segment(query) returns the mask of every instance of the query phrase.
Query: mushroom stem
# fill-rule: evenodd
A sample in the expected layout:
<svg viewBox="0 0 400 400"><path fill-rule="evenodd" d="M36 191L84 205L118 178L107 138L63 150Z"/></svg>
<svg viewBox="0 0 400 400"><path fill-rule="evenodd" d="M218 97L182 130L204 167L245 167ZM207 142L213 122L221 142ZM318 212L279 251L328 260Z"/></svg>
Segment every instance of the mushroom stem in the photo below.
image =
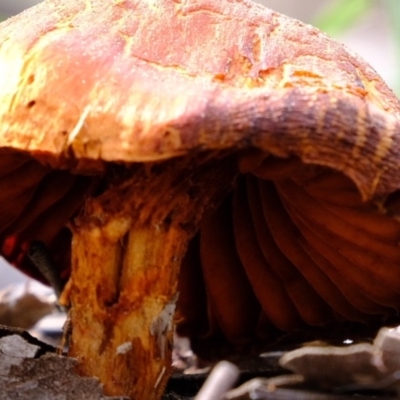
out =
<svg viewBox="0 0 400 400"><path fill-rule="evenodd" d="M133 168L129 177L110 184L109 189L99 197L87 200L84 213L73 223L72 260L71 282L68 286L71 309L72 334L69 354L79 359L79 372L84 375L98 377L103 384L106 395L127 395L135 399L160 399L170 374L173 323L179 268L189 241L197 229L204 210L215 207L232 183L234 172L232 160L217 166L214 162L199 166L191 160L179 160L152 166ZM225 187L216 182L230 182Z"/></svg>
<svg viewBox="0 0 400 400"><path fill-rule="evenodd" d="M159 398L169 375L172 323L176 297L176 284L180 258L173 255L184 253L189 236L175 229L165 229L152 226L131 226L128 232L118 238L114 227L107 225L103 227L94 227L89 224L79 227L75 232L73 243L74 264L73 273L74 286L71 295L72 310L71 315L73 329L72 333L70 354L80 359L80 372L85 375L96 376L103 382L106 393L110 395L129 395L134 398L153 399ZM123 224L127 221L117 221Z"/></svg>

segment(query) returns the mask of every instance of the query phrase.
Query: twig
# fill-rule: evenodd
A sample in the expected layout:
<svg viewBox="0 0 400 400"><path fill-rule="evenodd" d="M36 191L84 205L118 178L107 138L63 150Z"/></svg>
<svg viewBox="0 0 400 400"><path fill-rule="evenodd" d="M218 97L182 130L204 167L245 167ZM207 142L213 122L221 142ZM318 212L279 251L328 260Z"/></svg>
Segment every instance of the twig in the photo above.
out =
<svg viewBox="0 0 400 400"><path fill-rule="evenodd" d="M195 398L195 400L221 400L223 396L227 391L233 387L238 378L240 373L238 368L233 364L229 362L225 361L221 361L214 367L201 389Z"/></svg>

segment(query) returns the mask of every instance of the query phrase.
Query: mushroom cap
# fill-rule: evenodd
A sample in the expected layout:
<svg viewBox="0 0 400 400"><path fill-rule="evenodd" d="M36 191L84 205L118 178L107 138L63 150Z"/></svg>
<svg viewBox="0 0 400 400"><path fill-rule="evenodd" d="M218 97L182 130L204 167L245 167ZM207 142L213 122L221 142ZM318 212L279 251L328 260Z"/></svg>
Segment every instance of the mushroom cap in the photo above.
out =
<svg viewBox="0 0 400 400"><path fill-rule="evenodd" d="M297 326L301 306L286 293L284 285L300 279L302 285L317 292L307 298L308 303L331 305L345 319L358 318L369 313L383 315L400 307L400 294L398 270L400 232L398 223L375 207L371 200L385 199L400 188L399 157L400 103L377 74L357 56L316 29L248 1L174 0L47 0L0 25L0 125L1 179L0 239L3 254L21 269L34 273L25 255L32 240L42 240L59 260L60 270L67 269L70 235L64 226L79 210L96 179L112 163L150 163L207 152L238 153L238 171L250 176L240 182L215 217L223 232L230 226L236 245L243 266L255 273L246 244L253 243L240 233L245 232L258 236L256 210L269 209L264 214L271 232L285 242L281 227L291 220L308 244L313 243L321 252L308 248L308 258L315 260L315 269L309 276L297 265L296 255L290 254L290 273L280 282L273 271L268 272L282 287L279 293L282 309L268 311L273 314L269 321L283 330ZM201 228L200 247L217 243L213 224L207 218ZM257 286L257 273L246 284L243 270L235 279L242 291L247 291L249 304L255 301L251 285ZM324 194L336 182L345 200L332 206ZM321 251L333 238L346 248L347 255ZM363 232L365 221L372 224L359 248L350 240L359 232ZM340 255L342 263L323 278L320 270ZM343 230L333 215L345 212L350 216ZM367 248L372 254L367 268L360 257ZM306 281L315 274L321 277L324 287ZM334 223L321 223L326 208ZM233 220L226 224L226 210L233 210ZM243 214L255 223L253 228L246 225ZM382 268L380 263L387 249L389 257ZM350 262L358 265L354 269L342 267ZM308 186L307 175L318 178ZM13 192L9 182L18 182ZM237 260L238 254L224 254ZM280 180L274 187L276 171ZM321 320L310 316L315 325ZM321 307L318 317L325 313Z"/></svg>
<svg viewBox="0 0 400 400"><path fill-rule="evenodd" d="M400 186L397 162L397 144L394 138L399 132L399 102L375 72L358 57L316 29L249 1L177 1L167 0L145 1L113 1L89 0L67 1L48 0L1 24L0 75L0 146L26 151L50 165L85 170L83 160L92 160L91 167L99 161L138 162L162 160L200 150L258 147L280 156L295 154L304 161L330 166L342 171L354 180L365 198L392 191Z"/></svg>

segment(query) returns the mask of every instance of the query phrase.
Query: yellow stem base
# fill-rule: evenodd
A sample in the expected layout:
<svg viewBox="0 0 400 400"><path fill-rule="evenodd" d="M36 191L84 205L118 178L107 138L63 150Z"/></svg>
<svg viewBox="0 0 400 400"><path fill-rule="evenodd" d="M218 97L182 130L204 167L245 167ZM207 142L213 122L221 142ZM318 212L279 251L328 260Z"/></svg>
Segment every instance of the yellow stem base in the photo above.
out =
<svg viewBox="0 0 400 400"><path fill-rule="evenodd" d="M218 166L207 162L199 167L192 161L177 160L166 163L161 166L133 168L131 175L111 184L109 189L99 197L87 201L84 214L77 218L72 227L73 234L72 249L72 269L68 295L71 306L71 319L72 329L69 354L79 360L78 372L85 376L97 376L102 383L106 394L116 396L124 395L137 400L160 400L170 373L174 309L177 298L177 284L180 265L190 239L195 233L205 209L214 207L231 186L234 173L232 160L225 162L218 161Z"/></svg>

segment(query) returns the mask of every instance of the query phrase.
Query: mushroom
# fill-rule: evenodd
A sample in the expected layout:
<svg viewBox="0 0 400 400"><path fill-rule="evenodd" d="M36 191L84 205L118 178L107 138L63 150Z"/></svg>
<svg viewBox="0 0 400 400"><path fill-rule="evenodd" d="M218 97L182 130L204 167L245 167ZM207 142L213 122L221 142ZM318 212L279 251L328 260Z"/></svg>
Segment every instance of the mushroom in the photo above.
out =
<svg viewBox="0 0 400 400"><path fill-rule="evenodd" d="M126 395L138 399L159 399L169 376L174 312L179 332L188 334L200 350L224 341L240 348L268 340L273 330L287 331L345 321L382 321L400 309L400 224L398 219L400 103L370 66L318 30L248 1L208 0L47 0L0 25L0 52L0 238L2 254L17 267L40 279L40 274L29 255L32 247L42 242L61 282L69 279L61 298L70 303L72 329L69 354L78 358L80 374L99 377L108 395Z"/></svg>

